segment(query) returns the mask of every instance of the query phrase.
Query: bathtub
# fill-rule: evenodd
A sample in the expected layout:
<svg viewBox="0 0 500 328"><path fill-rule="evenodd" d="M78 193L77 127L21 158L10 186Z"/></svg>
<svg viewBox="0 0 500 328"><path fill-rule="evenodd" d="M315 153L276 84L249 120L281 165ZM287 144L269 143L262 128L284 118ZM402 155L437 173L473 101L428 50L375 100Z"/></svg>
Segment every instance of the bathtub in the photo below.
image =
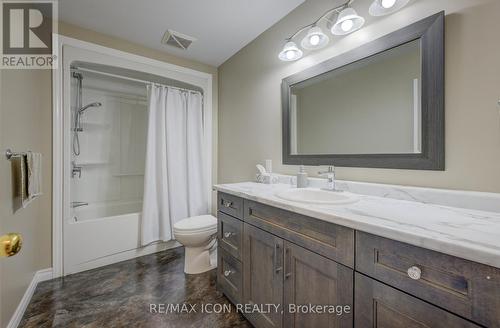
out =
<svg viewBox="0 0 500 328"><path fill-rule="evenodd" d="M130 215L139 216L142 209L142 200L132 200L128 201L116 201L102 202L92 203L87 206L78 207L73 210L74 215L73 219L75 222L79 222L96 219L99 220L121 216Z"/></svg>
<svg viewBox="0 0 500 328"><path fill-rule="evenodd" d="M72 216L66 220L64 227L64 275L91 269L148 254L179 246L175 241L154 244L142 247L140 243L140 223L142 207L142 201L134 200L130 201L120 201L93 203L72 210Z"/></svg>

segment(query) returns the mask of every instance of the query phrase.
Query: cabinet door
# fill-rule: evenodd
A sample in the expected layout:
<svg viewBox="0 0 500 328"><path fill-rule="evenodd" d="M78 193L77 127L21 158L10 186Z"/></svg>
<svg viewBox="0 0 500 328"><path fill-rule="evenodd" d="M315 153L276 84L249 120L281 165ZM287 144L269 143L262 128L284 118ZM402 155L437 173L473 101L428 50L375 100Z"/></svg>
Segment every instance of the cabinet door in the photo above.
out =
<svg viewBox="0 0 500 328"><path fill-rule="evenodd" d="M378 327L391 328L398 328L402 327L413 328L445 327L462 328L478 328L480 327L468 321L418 299L370 278L356 272L355 277L355 305L356 309L355 316L355 328L362 328Z"/></svg>
<svg viewBox="0 0 500 328"><path fill-rule="evenodd" d="M285 311L284 327L315 327L320 328L325 327L353 327L353 283L354 275L353 270L292 243L285 241L284 307Z"/></svg>
<svg viewBox="0 0 500 328"><path fill-rule="evenodd" d="M250 306L259 307L261 311L253 311L244 315L257 327L261 328L274 327L282 327L282 312L283 282L283 240L280 238L248 224L244 224L243 271L243 276L244 286L243 291L244 303ZM269 304L279 306L277 311Z"/></svg>

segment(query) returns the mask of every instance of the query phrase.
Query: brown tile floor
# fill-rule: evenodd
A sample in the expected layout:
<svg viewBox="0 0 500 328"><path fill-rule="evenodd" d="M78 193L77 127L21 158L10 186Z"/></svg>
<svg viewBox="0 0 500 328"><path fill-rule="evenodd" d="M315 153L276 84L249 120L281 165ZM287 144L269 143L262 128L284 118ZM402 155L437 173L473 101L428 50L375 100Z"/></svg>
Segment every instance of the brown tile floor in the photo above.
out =
<svg viewBox="0 0 500 328"><path fill-rule="evenodd" d="M229 304L228 300L220 293L216 291L215 270L199 275L184 275L183 270L184 251L182 247L166 251L49 281L39 284L22 320L20 327L195 327L252 327L247 321L231 307L232 312L223 314L209 314L200 312L201 305L213 303ZM195 304L197 311L186 314L178 313L162 314L150 314L150 304Z"/></svg>

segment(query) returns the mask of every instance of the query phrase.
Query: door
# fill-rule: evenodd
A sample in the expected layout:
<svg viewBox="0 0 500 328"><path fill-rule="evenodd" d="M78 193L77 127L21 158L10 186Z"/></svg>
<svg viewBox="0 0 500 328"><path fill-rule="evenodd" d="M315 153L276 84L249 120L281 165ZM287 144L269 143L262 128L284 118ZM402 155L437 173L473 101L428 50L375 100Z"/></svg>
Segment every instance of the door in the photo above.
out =
<svg viewBox="0 0 500 328"><path fill-rule="evenodd" d="M244 286L243 291L244 303L250 308L246 312L246 316L256 327L263 328L282 327L283 275L283 240L269 233L245 223L244 226L243 268Z"/></svg>
<svg viewBox="0 0 500 328"><path fill-rule="evenodd" d="M285 314L284 327L315 327L320 328L325 327L353 327L353 270L292 243L285 241L284 295Z"/></svg>
<svg viewBox="0 0 500 328"><path fill-rule="evenodd" d="M355 281L355 297L356 301L355 328L381 327L388 328L398 328L402 327L413 328L444 327L464 328L467 327L480 327L468 321L393 288L372 279L356 272Z"/></svg>

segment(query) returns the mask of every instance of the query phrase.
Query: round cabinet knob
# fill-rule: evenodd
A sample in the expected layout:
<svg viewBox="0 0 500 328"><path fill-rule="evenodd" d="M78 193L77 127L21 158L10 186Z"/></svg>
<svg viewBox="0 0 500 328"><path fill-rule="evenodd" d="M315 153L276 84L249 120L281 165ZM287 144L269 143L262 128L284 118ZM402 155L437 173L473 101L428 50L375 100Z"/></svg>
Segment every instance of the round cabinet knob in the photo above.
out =
<svg viewBox="0 0 500 328"><path fill-rule="evenodd" d="M422 273L421 269L416 266L411 266L407 271L408 276L412 279L415 280L419 280L421 277L421 273Z"/></svg>
<svg viewBox="0 0 500 328"><path fill-rule="evenodd" d="M225 202L224 205L224 207L229 208L232 204L232 202Z"/></svg>
<svg viewBox="0 0 500 328"><path fill-rule="evenodd" d="M224 272L224 276L226 277L230 276L233 272L232 270L227 270L225 271Z"/></svg>

